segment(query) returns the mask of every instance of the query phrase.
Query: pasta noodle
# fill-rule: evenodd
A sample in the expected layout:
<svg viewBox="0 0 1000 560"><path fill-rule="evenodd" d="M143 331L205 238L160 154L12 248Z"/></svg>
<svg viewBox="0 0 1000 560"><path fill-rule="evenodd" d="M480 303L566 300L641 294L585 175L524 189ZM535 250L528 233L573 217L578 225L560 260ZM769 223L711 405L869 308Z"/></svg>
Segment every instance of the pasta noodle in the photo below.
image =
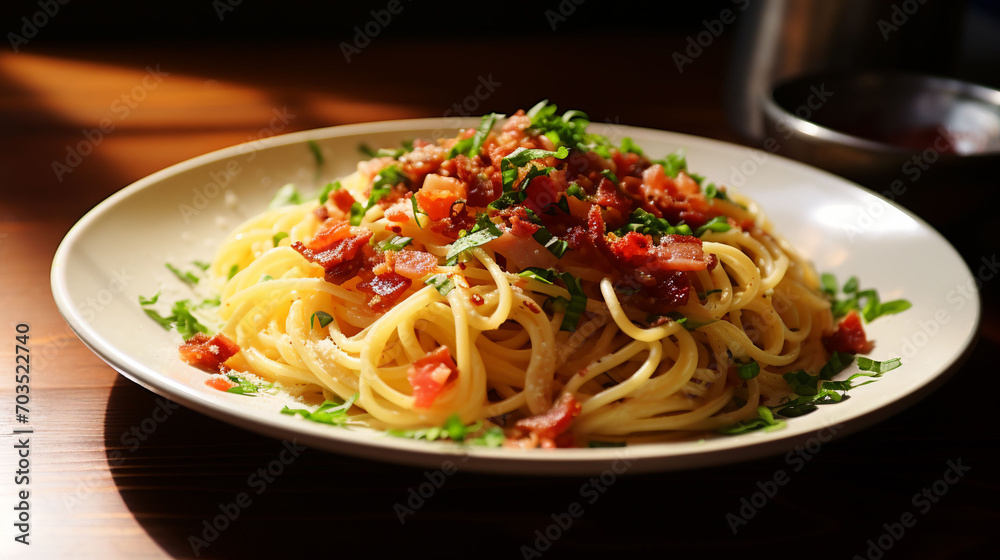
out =
<svg viewBox="0 0 1000 560"><path fill-rule="evenodd" d="M655 163L638 153L609 145L604 138L579 133L575 143L555 141L543 132L547 106L509 118L499 134L490 131L492 120L455 138L378 156L338 183L324 198L269 209L238 227L221 245L209 271L220 287L220 332L240 348L224 366L342 403L356 395L348 422L384 431L439 427L456 414L464 425L479 421L508 428L508 445L584 445L588 440L642 441L674 438L721 428L756 417L760 405L775 405L791 393L783 375L793 370L819 371L831 356L823 340L837 329L817 273L772 227L762 210L751 200L687 173L680 155ZM740 367L756 363L757 373L743 377ZM472 179L462 166L479 168Z"/></svg>

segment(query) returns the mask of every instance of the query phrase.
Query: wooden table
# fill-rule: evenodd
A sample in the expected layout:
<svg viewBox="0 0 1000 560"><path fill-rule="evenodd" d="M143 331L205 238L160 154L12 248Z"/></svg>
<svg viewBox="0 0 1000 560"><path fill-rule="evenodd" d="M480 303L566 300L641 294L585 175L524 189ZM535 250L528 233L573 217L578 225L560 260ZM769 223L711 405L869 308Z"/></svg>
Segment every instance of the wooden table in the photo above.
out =
<svg viewBox="0 0 1000 560"><path fill-rule="evenodd" d="M534 557L525 546L555 558L583 553L648 557L655 551L687 557L764 550L779 557L878 557L874 546L891 547L891 558L980 558L994 553L1000 521L995 377L1000 346L995 287L986 282L983 334L968 361L944 387L913 407L865 431L826 444L800 462L780 456L742 464L674 473L620 477L605 486L583 478L538 478L454 474L402 524L396 511L427 478L426 471L305 449L259 495L247 479L282 456L283 444L174 406L118 375L85 347L61 320L50 295L48 275L53 252L67 229L91 207L134 180L181 160L260 136L276 109L295 115L279 133L353 122L442 115L459 102L472 114L531 106L544 93L565 108L584 108L596 120L661 128L735 141L721 108L726 47L714 46L678 77L664 53L658 70L649 71L649 60L612 53L573 57L566 63L635 78L631 89L612 79L585 82L476 57L489 42L425 41L416 48L385 37L347 64L336 44L61 47L0 53L0 310L6 342L0 346L0 361L13 368L15 324L30 323L32 357L30 434L30 547L14 543L15 491L14 381L9 370L0 386L2 450L0 454L0 558L62 558L261 557L308 552L363 558L390 551L409 555ZM955 241L970 263L996 255L995 228L967 236L975 210L926 216ZM561 37L520 42L506 54L508 60L536 60L535 53L584 49L585 40ZM621 37L621 52L655 52L664 42L656 37ZM232 509L243 492L250 500L220 534L205 530L206 523ZM66 152L90 137L93 150L69 167ZM585 514L563 529L572 502L582 504ZM983 184L964 187L973 208ZM778 488L771 483L780 472L789 478ZM748 521L731 526L742 507ZM683 46L683 37L676 37L666 50ZM925 488L943 495L920 498ZM956 463L962 476L945 474Z"/></svg>

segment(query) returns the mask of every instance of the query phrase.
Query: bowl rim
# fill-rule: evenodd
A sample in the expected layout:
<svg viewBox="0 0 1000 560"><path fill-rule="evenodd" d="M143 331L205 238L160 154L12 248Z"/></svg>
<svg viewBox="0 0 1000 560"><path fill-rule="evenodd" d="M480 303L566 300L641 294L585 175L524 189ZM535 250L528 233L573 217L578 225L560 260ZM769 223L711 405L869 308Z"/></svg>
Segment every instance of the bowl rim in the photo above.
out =
<svg viewBox="0 0 1000 560"><path fill-rule="evenodd" d="M910 148L886 143L847 133L799 116L777 101L774 94L777 90L803 82L811 82L821 78L857 81L874 78L885 81L896 81L917 80L935 85L933 89L964 94L1000 109L1000 90L980 84L942 76L899 71L865 71L856 73L838 72L804 74L776 81L763 97L761 103L765 118L778 122L799 134L812 139L847 147L875 152L886 155L907 156L917 155L927 150ZM1000 149L965 154L941 153L940 157L953 160L990 158L1000 156Z"/></svg>

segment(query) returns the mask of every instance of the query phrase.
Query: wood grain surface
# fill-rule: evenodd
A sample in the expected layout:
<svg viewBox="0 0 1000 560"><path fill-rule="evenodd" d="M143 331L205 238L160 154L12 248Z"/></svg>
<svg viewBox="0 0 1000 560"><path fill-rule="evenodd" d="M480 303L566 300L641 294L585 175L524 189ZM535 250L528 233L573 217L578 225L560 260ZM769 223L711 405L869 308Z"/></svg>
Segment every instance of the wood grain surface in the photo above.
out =
<svg viewBox="0 0 1000 560"><path fill-rule="evenodd" d="M259 137L276 110L295 114L283 132L364 121L440 116L472 96L470 114L527 107L545 95L566 108L584 108L595 120L659 128L740 142L728 127L722 105L728 49L719 44L679 76L666 61L685 37L621 37L623 52L664 50L662 69L613 53L569 56L566 72L532 72L504 60L537 60L538 53L579 53L586 45L564 37L513 42L502 60L478 53L492 52L489 40L378 40L348 65L336 44L68 45L0 53L0 358L6 372L0 388L0 558L167 558L364 557L535 557L525 546L546 557L727 557L759 550L777 557L873 558L872 543L892 546L885 558L983 558L995 554L999 519L998 425L994 393L1000 340L996 287L985 282L982 336L967 361L944 386L914 406L873 427L826 444L800 464L780 456L747 463L684 472L592 479L489 476L463 473L451 475L303 449L286 465L280 461L285 443L230 426L168 402L120 376L86 348L60 318L47 281L53 252L71 225L98 202L141 177L187 158ZM31 545L15 543L16 468L13 377L15 324L31 325ZM907 200L955 243L970 263L996 257L995 217L974 233L968 225L986 217L978 203L935 210L936 193L920 191ZM52 169L103 122L114 125L68 173ZM780 471L789 477L733 532L729 517L769 486ZM571 79L578 68L612 69L615 74L643 76L622 86ZM444 483L401 521L398 511L422 485L444 476ZM954 186L972 202L996 180ZM239 504L237 517L216 534L204 527ZM953 483L942 483L951 461L969 469ZM474 98L481 78L498 84L485 100ZM945 493L923 501L913 498L934 485ZM261 488L258 470L281 471ZM572 503L581 505L584 515L564 521ZM900 524L906 513L914 515L912 528Z"/></svg>

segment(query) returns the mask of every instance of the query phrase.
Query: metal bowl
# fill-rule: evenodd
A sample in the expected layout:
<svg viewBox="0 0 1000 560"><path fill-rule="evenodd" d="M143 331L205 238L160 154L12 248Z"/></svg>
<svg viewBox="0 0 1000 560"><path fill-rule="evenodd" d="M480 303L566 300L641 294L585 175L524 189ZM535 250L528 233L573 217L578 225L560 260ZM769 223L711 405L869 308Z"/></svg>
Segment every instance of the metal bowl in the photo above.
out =
<svg viewBox="0 0 1000 560"><path fill-rule="evenodd" d="M909 179L924 174L979 173L1000 163L1000 91L957 80L903 73L864 73L852 75L819 75L802 77L777 84L763 102L766 135L764 146L766 150L797 159L869 185L886 180Z"/></svg>

